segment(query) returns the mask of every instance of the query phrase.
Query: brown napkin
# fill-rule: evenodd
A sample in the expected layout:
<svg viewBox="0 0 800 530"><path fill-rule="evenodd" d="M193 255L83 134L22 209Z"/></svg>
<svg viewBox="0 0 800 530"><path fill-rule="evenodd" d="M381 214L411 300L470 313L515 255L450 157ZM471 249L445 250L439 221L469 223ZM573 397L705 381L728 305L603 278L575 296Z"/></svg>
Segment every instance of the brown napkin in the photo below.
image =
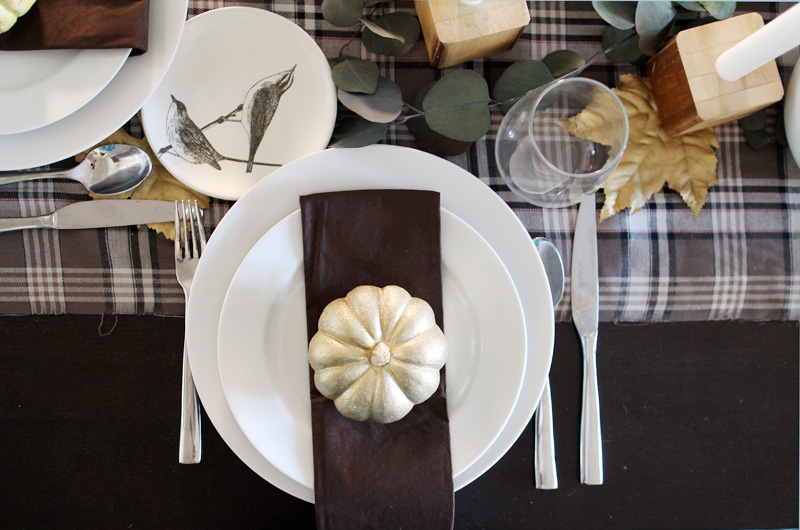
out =
<svg viewBox="0 0 800 530"><path fill-rule="evenodd" d="M449 426L443 367L439 390L400 421L384 425L369 421L359 422L344 418L336 409L333 403L318 392L311 378L311 392L317 528L321 530L346 528L359 529L450 529L453 525L454 504ZM439 193L409 190L364 190L318 194L301 197L308 338L316 334L319 316L326 305L360 285L400 285L413 296L426 300L433 308L438 325L443 329Z"/></svg>
<svg viewBox="0 0 800 530"><path fill-rule="evenodd" d="M131 55L138 55L147 52L149 20L149 0L37 0L28 12L17 20L14 26L7 32L0 35L0 50L12 51L62 49L87 49L132 48Z"/></svg>

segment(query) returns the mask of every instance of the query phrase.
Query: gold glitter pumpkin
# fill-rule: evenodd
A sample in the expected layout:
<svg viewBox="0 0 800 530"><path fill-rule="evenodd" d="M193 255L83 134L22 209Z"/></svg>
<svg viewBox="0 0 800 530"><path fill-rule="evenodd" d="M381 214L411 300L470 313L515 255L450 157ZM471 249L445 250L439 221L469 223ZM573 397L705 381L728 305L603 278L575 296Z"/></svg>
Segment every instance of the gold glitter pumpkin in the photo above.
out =
<svg viewBox="0 0 800 530"><path fill-rule="evenodd" d="M436 324L432 308L424 300L413 297L403 288L396 286L380 288L373 286L359 286L348 293L346 297L335 300L324 309L319 320L318 330L309 343L309 362L315 372L314 381L317 388L322 394L333 401L338 411L344 416L358 421L371 420L382 423L394 422L408 414L414 405L423 402L433 394L439 386L440 376L439 371L446 362L447 348L444 334Z"/></svg>

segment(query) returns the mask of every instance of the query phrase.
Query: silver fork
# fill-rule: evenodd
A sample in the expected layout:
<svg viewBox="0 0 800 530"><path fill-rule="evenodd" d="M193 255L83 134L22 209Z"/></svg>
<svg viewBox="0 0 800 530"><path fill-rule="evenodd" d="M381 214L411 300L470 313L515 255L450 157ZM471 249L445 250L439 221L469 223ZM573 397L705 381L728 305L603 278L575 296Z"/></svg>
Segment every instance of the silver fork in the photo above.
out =
<svg viewBox="0 0 800 530"><path fill-rule="evenodd" d="M195 200L193 204L189 201L175 201L175 265L177 278L184 291L186 300L188 302L193 279L200 257L205 250L206 240L202 222L202 211ZM198 463L201 459L201 437L199 404L189 364L188 349L185 335L183 355L182 402L179 450L179 463L187 464Z"/></svg>

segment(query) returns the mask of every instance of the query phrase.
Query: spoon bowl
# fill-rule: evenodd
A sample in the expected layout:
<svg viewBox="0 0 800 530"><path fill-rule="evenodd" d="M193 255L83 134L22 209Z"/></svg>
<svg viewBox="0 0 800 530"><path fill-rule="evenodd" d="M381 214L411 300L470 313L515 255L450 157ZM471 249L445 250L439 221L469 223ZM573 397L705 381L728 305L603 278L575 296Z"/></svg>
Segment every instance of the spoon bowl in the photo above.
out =
<svg viewBox="0 0 800 530"><path fill-rule="evenodd" d="M126 192L135 188L145 180L152 170L152 161L145 151L135 146L123 144L112 144L98 147L89 152L81 163L66 171L62 170L27 173L0 173L0 185L33 180L56 178L67 179L78 181L90 192L97 195L112 195Z"/></svg>

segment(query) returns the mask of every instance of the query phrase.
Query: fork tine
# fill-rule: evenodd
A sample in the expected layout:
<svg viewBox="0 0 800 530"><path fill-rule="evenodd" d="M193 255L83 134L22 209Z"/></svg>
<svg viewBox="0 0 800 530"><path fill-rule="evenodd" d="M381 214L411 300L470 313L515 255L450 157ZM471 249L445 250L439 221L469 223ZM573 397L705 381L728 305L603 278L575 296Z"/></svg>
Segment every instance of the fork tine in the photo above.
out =
<svg viewBox="0 0 800 530"><path fill-rule="evenodd" d="M187 222L188 222L187 230L191 235L191 256L194 260L199 257L197 240L199 236L197 232L197 224L195 221L195 216L192 202L187 200L186 205Z"/></svg>
<svg viewBox="0 0 800 530"><path fill-rule="evenodd" d="M187 207L186 202L182 200L181 203L181 220L183 235L183 254L184 258L191 258L195 256L190 252L191 248L190 246L191 233L189 227L187 223Z"/></svg>
<svg viewBox="0 0 800 530"><path fill-rule="evenodd" d="M179 223L180 215L178 201L174 201L175 207L175 235L174 240L175 256L178 258L182 258L182 241L180 233L180 227Z"/></svg>
<svg viewBox="0 0 800 530"><path fill-rule="evenodd" d="M199 255L202 255L204 253L206 244L206 239L204 227L203 222L203 213L195 199L192 209L193 214L192 218L194 226L197 230L197 233L199 245Z"/></svg>

